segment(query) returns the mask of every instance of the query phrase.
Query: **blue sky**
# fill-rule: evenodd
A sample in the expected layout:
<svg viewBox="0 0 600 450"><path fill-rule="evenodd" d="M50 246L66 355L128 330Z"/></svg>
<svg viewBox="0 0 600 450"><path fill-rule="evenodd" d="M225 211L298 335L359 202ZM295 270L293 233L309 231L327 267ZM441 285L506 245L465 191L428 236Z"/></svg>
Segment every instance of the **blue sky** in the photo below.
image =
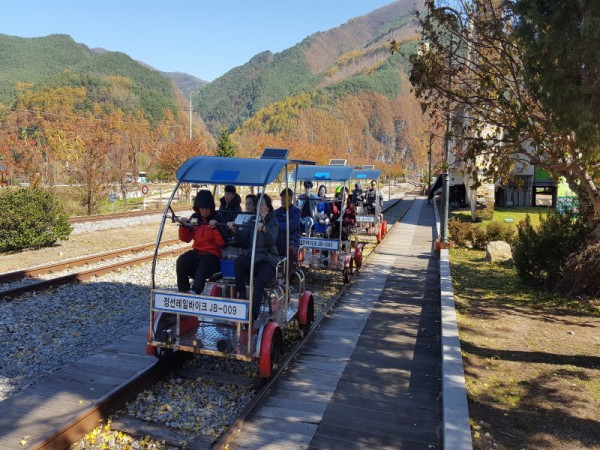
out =
<svg viewBox="0 0 600 450"><path fill-rule="evenodd" d="M210 81L243 64L259 52L267 50L277 53L294 45L313 33L337 27L352 19L394 2L390 0L185 0L171 2L155 0L35 0L29 3L18 0L0 0L0 33L20 37L39 37L57 33L70 35L74 40L91 48L100 47L113 51L120 51L159 70L169 72L179 71Z"/></svg>

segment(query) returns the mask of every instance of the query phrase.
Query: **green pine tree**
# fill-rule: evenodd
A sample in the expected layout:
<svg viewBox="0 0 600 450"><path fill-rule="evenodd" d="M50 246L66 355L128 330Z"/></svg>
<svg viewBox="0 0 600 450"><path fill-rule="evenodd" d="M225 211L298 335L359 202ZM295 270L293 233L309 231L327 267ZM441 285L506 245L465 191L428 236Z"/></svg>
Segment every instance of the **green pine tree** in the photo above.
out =
<svg viewBox="0 0 600 450"><path fill-rule="evenodd" d="M234 157L236 153L234 146L229 133L228 133L227 129L223 128L220 132L218 137L217 146L217 156L224 157Z"/></svg>

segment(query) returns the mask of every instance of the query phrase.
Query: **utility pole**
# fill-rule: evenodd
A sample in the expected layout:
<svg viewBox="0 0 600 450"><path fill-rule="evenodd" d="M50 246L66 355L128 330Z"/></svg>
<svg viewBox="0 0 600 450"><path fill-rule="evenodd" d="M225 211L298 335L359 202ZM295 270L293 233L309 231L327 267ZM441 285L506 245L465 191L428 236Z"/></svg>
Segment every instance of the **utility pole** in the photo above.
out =
<svg viewBox="0 0 600 450"><path fill-rule="evenodd" d="M444 200L443 209L444 213L441 234L441 243L448 243L448 226L449 204L449 146L451 127L451 119L450 102L448 101L446 116L446 128L444 144L445 161L443 179L443 196ZM448 91L451 92L452 82L452 75L451 71L452 61L452 42L451 40L448 56Z"/></svg>
<svg viewBox="0 0 600 450"><path fill-rule="evenodd" d="M192 140L192 98L193 92L194 91L190 92L189 101L189 139Z"/></svg>

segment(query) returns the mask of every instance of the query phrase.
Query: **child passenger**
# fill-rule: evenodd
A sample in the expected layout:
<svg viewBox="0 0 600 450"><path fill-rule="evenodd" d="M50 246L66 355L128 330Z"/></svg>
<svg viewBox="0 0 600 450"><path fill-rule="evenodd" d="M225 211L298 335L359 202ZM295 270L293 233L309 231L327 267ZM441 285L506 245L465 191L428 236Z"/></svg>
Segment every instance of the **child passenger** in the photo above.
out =
<svg viewBox="0 0 600 450"><path fill-rule="evenodd" d="M222 221L221 216L216 212L214 198L209 190L200 190L195 198L193 208L195 212L189 219L185 218L180 218L179 239L185 242L193 241L192 250L181 255L177 260L176 265L178 292L190 292L190 278L194 279L191 289L195 294L201 294L205 286L205 280L221 270L219 260L221 256L221 251L225 245L224 239L217 227L217 223Z"/></svg>

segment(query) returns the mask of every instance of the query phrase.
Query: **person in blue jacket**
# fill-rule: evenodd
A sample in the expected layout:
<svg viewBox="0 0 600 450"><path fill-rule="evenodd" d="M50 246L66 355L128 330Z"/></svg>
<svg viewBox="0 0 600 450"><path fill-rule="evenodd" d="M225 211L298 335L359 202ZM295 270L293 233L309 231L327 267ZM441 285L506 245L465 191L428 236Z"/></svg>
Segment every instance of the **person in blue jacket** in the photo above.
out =
<svg viewBox="0 0 600 450"><path fill-rule="evenodd" d="M315 221L315 217L317 213L317 205L320 201L318 195L312 192L313 184L311 180L307 180L303 183L305 190L305 192L299 195L297 200L297 205L301 212L301 222L304 228L304 232L307 237L311 235L311 231Z"/></svg>
<svg viewBox="0 0 600 450"><path fill-rule="evenodd" d="M278 251L280 256L286 256L286 237L288 214L289 210L289 247L290 267L291 271L295 269L298 255L298 250L301 234L301 210L293 204L293 191L289 188L284 188L280 194L282 206L275 210L276 217L279 227L279 234L277 242Z"/></svg>

